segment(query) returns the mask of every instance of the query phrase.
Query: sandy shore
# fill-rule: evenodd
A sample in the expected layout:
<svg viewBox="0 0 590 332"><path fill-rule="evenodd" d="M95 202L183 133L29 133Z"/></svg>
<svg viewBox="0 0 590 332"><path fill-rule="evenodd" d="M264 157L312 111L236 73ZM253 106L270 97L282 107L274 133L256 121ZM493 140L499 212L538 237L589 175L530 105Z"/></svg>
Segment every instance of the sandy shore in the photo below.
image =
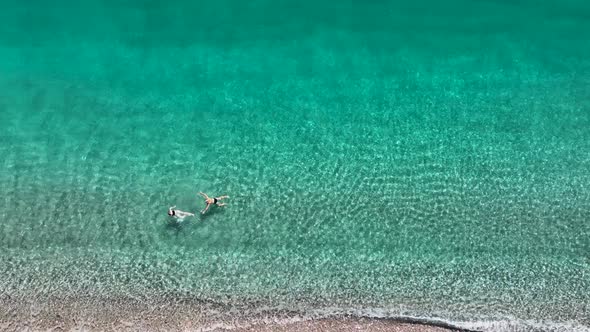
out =
<svg viewBox="0 0 590 332"><path fill-rule="evenodd" d="M399 332L417 332L421 331L436 332L453 331L445 328L414 324L402 323L391 321L366 318L326 318L322 319L294 322L280 322L272 324L263 324L253 325L247 328L240 328L232 330L234 331L258 331L262 332L269 331L293 332L332 331L340 331L344 332L353 331Z"/></svg>
<svg viewBox="0 0 590 332"><path fill-rule="evenodd" d="M453 331L453 329L381 319L337 316L338 317L305 317L297 313L286 311L264 310L187 300L168 302L124 300L97 300L93 298L26 300L5 297L0 300L0 331L21 331L25 330L40 331L282 331L286 332L325 331L414 331L438 332Z"/></svg>

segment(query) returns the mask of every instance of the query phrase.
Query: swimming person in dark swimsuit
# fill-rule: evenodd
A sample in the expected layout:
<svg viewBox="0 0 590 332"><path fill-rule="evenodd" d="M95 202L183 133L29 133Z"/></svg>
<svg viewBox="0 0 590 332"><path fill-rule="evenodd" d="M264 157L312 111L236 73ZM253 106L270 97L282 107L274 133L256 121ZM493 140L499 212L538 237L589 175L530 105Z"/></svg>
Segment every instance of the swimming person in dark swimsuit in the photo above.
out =
<svg viewBox="0 0 590 332"><path fill-rule="evenodd" d="M177 207L175 206L169 208L168 213L169 216L179 219L182 221L185 217L190 216L194 216L194 214L189 212L185 212L180 210L174 209Z"/></svg>
<svg viewBox="0 0 590 332"><path fill-rule="evenodd" d="M220 203L220 201L224 199L229 198L230 197L226 195L213 198L211 198L206 194L202 192L198 193L205 198L206 207L202 210L201 209L201 214L205 214L211 205L223 206L227 205L224 203Z"/></svg>

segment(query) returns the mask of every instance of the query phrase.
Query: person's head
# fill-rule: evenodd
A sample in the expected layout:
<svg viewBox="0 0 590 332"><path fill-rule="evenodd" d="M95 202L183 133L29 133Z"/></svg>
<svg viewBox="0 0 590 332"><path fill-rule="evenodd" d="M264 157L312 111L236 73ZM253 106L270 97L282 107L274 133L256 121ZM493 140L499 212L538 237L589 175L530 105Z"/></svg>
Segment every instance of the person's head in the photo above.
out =
<svg viewBox="0 0 590 332"><path fill-rule="evenodd" d="M170 216L174 216L175 215L175 211L173 209L169 209L168 214Z"/></svg>

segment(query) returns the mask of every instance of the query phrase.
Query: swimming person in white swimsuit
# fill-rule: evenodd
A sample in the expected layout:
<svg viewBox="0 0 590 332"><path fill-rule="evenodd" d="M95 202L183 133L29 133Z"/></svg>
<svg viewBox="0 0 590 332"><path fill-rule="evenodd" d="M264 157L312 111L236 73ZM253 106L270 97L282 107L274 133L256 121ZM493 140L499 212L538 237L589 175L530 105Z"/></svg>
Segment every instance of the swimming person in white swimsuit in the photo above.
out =
<svg viewBox="0 0 590 332"><path fill-rule="evenodd" d="M177 207L175 206L169 208L168 213L169 216L179 219L182 221L185 217L190 216L194 216L194 214L189 212L185 212L180 210L174 209Z"/></svg>
<svg viewBox="0 0 590 332"><path fill-rule="evenodd" d="M230 197L226 195L213 198L211 198L206 194L202 192L198 193L205 198L206 207L202 210L201 209L201 214L205 214L211 205L224 206L227 204L218 202L226 198Z"/></svg>

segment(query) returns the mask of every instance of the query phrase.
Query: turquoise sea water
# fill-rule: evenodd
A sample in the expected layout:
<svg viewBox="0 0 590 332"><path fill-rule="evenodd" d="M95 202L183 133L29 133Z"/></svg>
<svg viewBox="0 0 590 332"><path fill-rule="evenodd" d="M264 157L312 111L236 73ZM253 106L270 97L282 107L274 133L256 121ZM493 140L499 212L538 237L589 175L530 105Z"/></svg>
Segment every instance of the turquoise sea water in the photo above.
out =
<svg viewBox="0 0 590 332"><path fill-rule="evenodd" d="M521 328L552 330L563 328L590 329L590 5L584 1L398 1L170 1L90 1L2 1L0 7L0 291L4 296L55 297L86 295L100 297L185 296L312 311L331 308L437 318L479 327L506 320ZM197 192L231 195L226 208L170 226L166 213L169 206L197 213L204 205Z"/></svg>

